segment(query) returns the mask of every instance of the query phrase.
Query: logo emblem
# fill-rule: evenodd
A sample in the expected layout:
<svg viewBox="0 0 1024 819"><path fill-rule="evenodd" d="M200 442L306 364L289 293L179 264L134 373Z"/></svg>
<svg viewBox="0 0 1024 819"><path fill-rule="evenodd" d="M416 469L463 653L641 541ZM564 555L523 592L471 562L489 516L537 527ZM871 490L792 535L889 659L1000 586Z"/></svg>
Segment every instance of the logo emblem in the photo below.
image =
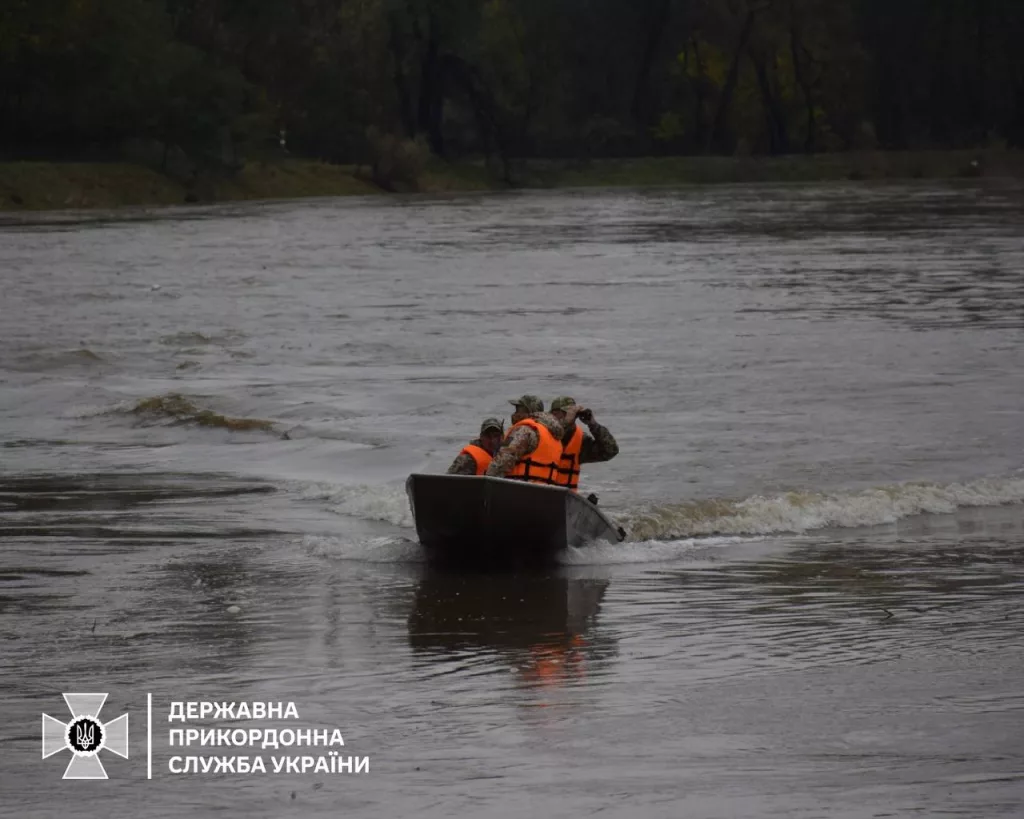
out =
<svg viewBox="0 0 1024 819"><path fill-rule="evenodd" d="M108 695L104 693L64 693L63 697L72 716L71 720L65 723L46 714L42 714L42 758L45 759L65 749L73 754L62 778L67 779L108 779L107 775L98 754L104 749L124 758L128 758L128 714L124 714L111 722L103 723L99 721L98 715Z"/></svg>

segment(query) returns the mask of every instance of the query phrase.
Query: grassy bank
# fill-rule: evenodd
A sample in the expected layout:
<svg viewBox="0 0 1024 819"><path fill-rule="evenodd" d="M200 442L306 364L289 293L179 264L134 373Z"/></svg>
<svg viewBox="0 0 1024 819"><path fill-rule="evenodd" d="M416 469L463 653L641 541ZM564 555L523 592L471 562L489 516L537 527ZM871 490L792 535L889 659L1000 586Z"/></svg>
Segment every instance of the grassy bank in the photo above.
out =
<svg viewBox="0 0 1024 819"><path fill-rule="evenodd" d="M877 152L767 158L681 157L514 163L511 170L515 188L680 185L757 182L806 182L840 180L878 180L962 178L975 176L1024 178L1024 152L937 151L933 152ZM356 168L295 159L250 162L240 173L230 176L204 178L193 184L177 181L145 166L122 163L77 163L31 162L0 163L0 210L73 209L349 195L384 193L381 189L363 179ZM445 163L434 160L420 174L418 189L427 192L499 190L510 186L482 162Z"/></svg>
<svg viewBox="0 0 1024 819"><path fill-rule="evenodd" d="M77 163L31 162L0 163L0 210L31 210L97 208L150 205L170 205L194 202L215 202L378 193L379 189L356 177L352 168L304 160L284 160L271 163L252 162L236 175L202 178L195 183L179 181L144 166L125 163Z"/></svg>
<svg viewBox="0 0 1024 819"><path fill-rule="evenodd" d="M986 176L1001 177L1024 177L1024 152L948 151L893 152L874 152L768 157L675 157L605 160L577 163L533 163L523 171L525 186L554 187L689 185L768 182L785 183L847 180L889 180L944 179Z"/></svg>

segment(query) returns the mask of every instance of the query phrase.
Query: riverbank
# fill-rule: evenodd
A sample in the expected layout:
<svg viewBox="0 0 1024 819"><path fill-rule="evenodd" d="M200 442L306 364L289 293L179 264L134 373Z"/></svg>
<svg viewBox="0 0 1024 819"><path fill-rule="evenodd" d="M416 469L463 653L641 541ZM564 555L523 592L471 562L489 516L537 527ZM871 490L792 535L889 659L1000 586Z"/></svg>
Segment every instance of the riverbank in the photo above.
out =
<svg viewBox="0 0 1024 819"><path fill-rule="evenodd" d="M806 182L840 180L883 180L973 177L1024 177L1024 153L1015 151L930 151L926 152L876 152L777 157L665 157L563 161L532 161L512 165L512 186L482 162L430 162L420 175L418 189L428 193L534 188L679 185L757 182ZM298 159L251 162L233 176L211 177L188 184L144 166L127 163L0 162L0 211L75 209L375 194L386 192L365 178L367 169Z"/></svg>
<svg viewBox="0 0 1024 819"><path fill-rule="evenodd" d="M253 162L234 176L202 179L196 184L178 180L146 166L127 163L79 163L33 162L0 163L0 210L32 210L110 208L126 206L171 205L200 202L217 202L378 193L380 189L356 178L353 168L301 160L287 160L273 163Z"/></svg>

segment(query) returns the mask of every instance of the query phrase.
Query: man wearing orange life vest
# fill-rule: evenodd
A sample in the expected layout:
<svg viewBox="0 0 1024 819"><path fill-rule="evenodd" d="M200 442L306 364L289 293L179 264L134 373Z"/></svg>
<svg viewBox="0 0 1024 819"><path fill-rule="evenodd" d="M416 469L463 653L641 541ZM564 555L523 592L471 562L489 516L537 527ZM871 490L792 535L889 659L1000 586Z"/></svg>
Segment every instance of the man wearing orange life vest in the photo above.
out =
<svg viewBox="0 0 1024 819"><path fill-rule="evenodd" d="M619 453L618 444L608 429L595 421L591 410L576 405L575 400L570 397L564 396L555 399L551 405L551 414L564 425L565 430L561 441L563 452L556 475L561 484L577 492L580 473L580 466L585 463L593 463L609 461ZM587 435L574 423L577 419L585 423L592 435Z"/></svg>
<svg viewBox="0 0 1024 819"><path fill-rule="evenodd" d="M556 473L562 450L560 440L564 430L562 424L552 416L543 412L543 403L536 395L525 395L509 402L516 407L511 419L513 424L506 436L501 447L484 474L491 477L500 477L548 485L558 485Z"/></svg>
<svg viewBox="0 0 1024 819"><path fill-rule="evenodd" d="M493 455L499 450L504 432L504 424L498 418L486 418L482 424L480 430L480 437L464 447L448 469L446 474L482 475L490 465Z"/></svg>

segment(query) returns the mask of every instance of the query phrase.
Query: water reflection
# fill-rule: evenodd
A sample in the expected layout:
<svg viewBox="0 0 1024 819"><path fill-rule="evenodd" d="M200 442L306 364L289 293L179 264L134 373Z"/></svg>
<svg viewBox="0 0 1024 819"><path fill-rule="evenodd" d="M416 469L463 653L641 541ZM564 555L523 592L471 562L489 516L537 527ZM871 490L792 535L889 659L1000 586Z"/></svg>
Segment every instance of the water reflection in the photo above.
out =
<svg viewBox="0 0 1024 819"><path fill-rule="evenodd" d="M483 575L428 569L417 585L408 620L409 642L414 653L444 659L458 666L469 656L479 658L481 654L489 657L488 665L497 664L515 673L517 685L527 688L555 688L583 683L615 654L615 641L600 629L597 618L609 581L601 579L571 577L565 572L554 574Z"/></svg>
<svg viewBox="0 0 1024 819"><path fill-rule="evenodd" d="M267 579L251 565L254 548L263 532L247 526L252 510L271 489L258 481L236 481L201 475L86 473L77 475L46 475L0 478L0 495L6 510L0 533L8 542L0 563L0 611L7 615L32 615L46 638L13 631L4 634L16 643L11 652L56 679L69 676L69 655L75 666L95 661L110 670L145 672L151 680L172 678L183 670L217 670L227 662L245 663L255 641L254 626L231 608L250 599Z"/></svg>

